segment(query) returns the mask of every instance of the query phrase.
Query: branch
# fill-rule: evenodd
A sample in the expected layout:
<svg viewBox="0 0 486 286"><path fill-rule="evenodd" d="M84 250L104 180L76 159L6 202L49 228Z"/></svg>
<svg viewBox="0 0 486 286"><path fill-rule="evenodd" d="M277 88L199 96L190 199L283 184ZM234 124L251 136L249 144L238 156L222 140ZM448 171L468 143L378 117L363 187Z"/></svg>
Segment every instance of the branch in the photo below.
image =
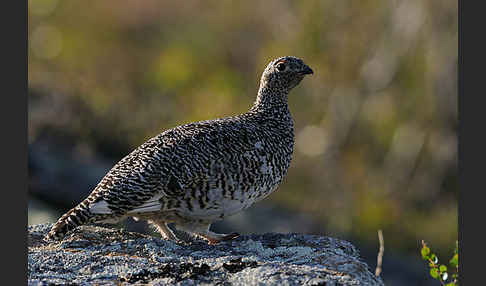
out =
<svg viewBox="0 0 486 286"><path fill-rule="evenodd" d="M384 241L383 236L381 228L379 231L378 229L378 236L380 245L379 252L377 258L377 266L375 271L375 275L378 276L380 276L382 269L382 261L384 250Z"/></svg>

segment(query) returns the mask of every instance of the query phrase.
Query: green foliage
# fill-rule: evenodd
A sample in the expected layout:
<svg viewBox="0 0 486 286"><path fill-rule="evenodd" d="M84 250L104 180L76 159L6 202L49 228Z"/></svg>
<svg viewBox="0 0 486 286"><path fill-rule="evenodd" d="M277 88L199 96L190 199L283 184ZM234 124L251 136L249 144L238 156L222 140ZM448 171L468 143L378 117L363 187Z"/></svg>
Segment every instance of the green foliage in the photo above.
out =
<svg viewBox="0 0 486 286"><path fill-rule="evenodd" d="M459 285L458 282L458 243L456 240L456 245L453 256L449 261L449 265L452 270L448 272L448 267L443 264L439 264L438 258L430 249L422 239L421 257L425 260L429 262L429 266L430 268L429 272L431 277L440 281L441 285L450 286L455 286Z"/></svg>

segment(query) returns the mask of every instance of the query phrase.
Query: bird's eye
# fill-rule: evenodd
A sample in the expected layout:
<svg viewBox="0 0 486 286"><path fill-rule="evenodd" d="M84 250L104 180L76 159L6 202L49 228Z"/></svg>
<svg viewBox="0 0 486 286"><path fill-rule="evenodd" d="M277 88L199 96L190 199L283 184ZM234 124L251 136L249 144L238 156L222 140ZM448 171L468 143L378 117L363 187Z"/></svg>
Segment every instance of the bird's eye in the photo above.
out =
<svg viewBox="0 0 486 286"><path fill-rule="evenodd" d="M283 63L279 63L276 67L276 69L280 72L284 71L286 67L287 66Z"/></svg>

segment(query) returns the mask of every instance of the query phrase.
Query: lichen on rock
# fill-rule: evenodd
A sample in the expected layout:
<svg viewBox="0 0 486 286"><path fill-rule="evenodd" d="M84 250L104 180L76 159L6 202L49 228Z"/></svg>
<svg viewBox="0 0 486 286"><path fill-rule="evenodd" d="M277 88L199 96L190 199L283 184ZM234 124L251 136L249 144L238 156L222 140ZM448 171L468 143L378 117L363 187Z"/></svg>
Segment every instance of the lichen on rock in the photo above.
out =
<svg viewBox="0 0 486 286"><path fill-rule="evenodd" d="M329 237L300 234L281 234L275 233L243 235L236 239L213 246L207 245L205 241L195 240L185 243L176 243L159 238L118 229L114 229L97 226L82 226L67 236L61 241L48 241L44 239L52 224L28 226L28 285L212 285L216 284L227 285L384 285L382 280L374 275L367 265L360 259L358 250L349 242Z"/></svg>

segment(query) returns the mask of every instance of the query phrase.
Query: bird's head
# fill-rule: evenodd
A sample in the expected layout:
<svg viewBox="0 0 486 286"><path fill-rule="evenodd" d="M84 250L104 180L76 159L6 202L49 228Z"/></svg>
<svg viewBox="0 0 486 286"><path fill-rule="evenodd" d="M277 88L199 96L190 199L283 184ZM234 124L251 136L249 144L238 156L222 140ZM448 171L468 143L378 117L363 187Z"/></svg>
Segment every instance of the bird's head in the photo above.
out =
<svg viewBox="0 0 486 286"><path fill-rule="evenodd" d="M299 84L304 77L309 74L313 74L312 69L308 66L300 58L289 56L285 56L273 60L268 65L264 71L261 79L260 88L266 89L273 92L277 92L282 91L286 93Z"/></svg>

